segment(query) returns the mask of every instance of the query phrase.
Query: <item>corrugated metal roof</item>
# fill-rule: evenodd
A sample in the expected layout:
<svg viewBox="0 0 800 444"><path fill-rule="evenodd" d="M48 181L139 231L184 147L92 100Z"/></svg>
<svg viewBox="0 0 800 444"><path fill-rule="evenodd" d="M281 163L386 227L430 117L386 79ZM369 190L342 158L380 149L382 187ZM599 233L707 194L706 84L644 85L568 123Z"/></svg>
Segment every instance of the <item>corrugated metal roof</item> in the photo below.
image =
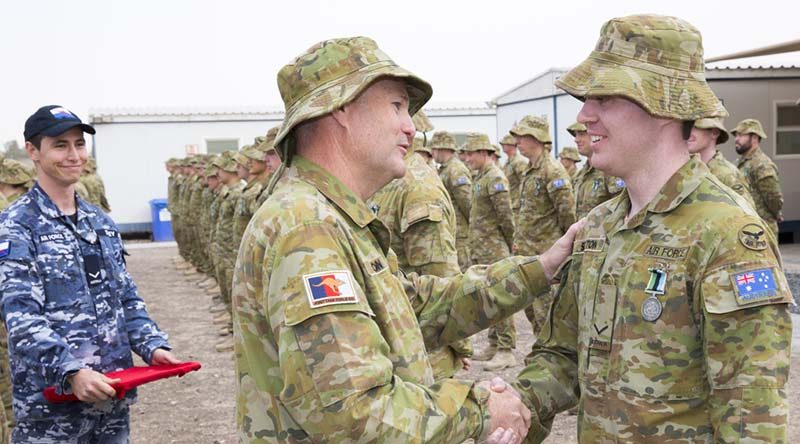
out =
<svg viewBox="0 0 800 444"><path fill-rule="evenodd" d="M720 67L707 66L706 69L708 71L723 71L746 70L768 70L791 69L800 69L800 65L735 65L731 66L718 66ZM723 62L715 62L718 63L725 63Z"/></svg>

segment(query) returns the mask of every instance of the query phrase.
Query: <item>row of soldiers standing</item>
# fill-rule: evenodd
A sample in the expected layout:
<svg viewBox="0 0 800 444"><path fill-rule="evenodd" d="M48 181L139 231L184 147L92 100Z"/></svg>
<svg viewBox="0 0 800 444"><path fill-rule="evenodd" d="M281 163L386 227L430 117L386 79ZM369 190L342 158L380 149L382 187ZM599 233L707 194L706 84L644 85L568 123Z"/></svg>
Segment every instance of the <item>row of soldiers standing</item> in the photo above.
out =
<svg viewBox="0 0 800 444"><path fill-rule="evenodd" d="M178 268L191 278L197 278L199 286L213 296L214 303L210 309L214 316L214 324L219 326L220 341L214 346L218 352L229 351L233 349L231 306L231 292L234 267L240 243L246 227L256 210L267 199L267 186L280 161L272 144L279 127L274 127L263 137L257 137L252 145L246 146L239 151L226 151L220 154L190 156L183 159L169 159L165 166L170 174L168 184L168 209L172 216L172 229L179 248Z"/></svg>

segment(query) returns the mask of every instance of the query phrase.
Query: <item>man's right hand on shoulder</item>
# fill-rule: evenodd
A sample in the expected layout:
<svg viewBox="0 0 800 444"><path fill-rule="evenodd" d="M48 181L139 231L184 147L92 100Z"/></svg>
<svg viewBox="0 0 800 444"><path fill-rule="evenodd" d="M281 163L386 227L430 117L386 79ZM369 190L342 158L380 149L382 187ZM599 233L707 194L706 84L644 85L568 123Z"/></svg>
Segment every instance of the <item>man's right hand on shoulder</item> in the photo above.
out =
<svg viewBox="0 0 800 444"><path fill-rule="evenodd" d="M559 267L571 254L576 234L583 228L587 219L583 218L571 225L567 232L559 239L548 250L541 254L538 258L541 263L545 275L550 282L553 282L554 276Z"/></svg>
<svg viewBox="0 0 800 444"><path fill-rule="evenodd" d="M120 379L111 379L100 373L90 369L82 369L77 372L67 377L73 393L80 401L90 403L96 403L103 402L113 397L117 393L111 385L118 383Z"/></svg>

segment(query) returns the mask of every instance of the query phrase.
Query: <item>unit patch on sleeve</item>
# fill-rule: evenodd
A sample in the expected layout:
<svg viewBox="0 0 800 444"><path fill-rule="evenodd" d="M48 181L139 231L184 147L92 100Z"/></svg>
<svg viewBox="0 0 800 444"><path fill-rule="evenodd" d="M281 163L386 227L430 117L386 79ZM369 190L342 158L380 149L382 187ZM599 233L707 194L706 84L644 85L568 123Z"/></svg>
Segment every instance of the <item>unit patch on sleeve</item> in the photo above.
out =
<svg viewBox="0 0 800 444"><path fill-rule="evenodd" d="M753 250L763 250L768 247L766 234L764 228L756 224L751 223L746 225L740 229L738 236L741 243L747 248Z"/></svg>
<svg viewBox="0 0 800 444"><path fill-rule="evenodd" d="M564 187L565 183L564 179L559 179L561 178L554 180L552 183L553 188L555 189L559 189L563 187Z"/></svg>
<svg viewBox="0 0 800 444"><path fill-rule="evenodd" d="M732 275L733 283L737 299L738 305L746 305L775 297L778 295L774 274L772 268L763 268Z"/></svg>
<svg viewBox="0 0 800 444"><path fill-rule="evenodd" d="M351 303L357 303L357 298L350 271L340 270L304 275L303 279L310 306L316 308L327 305Z"/></svg>
<svg viewBox="0 0 800 444"><path fill-rule="evenodd" d="M466 185L468 182L467 178L463 176L456 178L456 185Z"/></svg>
<svg viewBox="0 0 800 444"><path fill-rule="evenodd" d="M505 189L505 187L503 183L496 183L494 186L494 190L497 191L504 191Z"/></svg>

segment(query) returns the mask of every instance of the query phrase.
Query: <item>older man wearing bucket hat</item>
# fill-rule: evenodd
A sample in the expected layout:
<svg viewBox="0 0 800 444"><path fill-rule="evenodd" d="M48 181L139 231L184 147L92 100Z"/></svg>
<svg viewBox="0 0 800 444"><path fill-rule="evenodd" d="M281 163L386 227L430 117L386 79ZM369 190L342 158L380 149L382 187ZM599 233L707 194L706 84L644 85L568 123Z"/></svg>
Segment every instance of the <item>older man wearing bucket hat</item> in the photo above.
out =
<svg viewBox="0 0 800 444"><path fill-rule="evenodd" d="M404 158L415 132L411 117L432 95L431 85L393 62L370 38L358 37L322 41L282 68L278 74L278 85L286 107L286 117L274 142L284 162L270 183L269 196L247 227L237 262L233 297L237 392L237 423L240 442L461 442L469 438L482 439L490 432L500 442L514 442L527 433L527 412L510 390L493 394L469 381L443 379L435 382L427 351L462 339L523 308L550 286L548 277L571 249L572 239L567 236L540 258L509 258L494 265L470 268L465 274L449 278L402 274L390 246L390 233L364 202L379 189L405 173ZM505 386L501 381L494 381L494 388Z"/></svg>
<svg viewBox="0 0 800 444"><path fill-rule="evenodd" d="M592 165L625 180L627 187L620 195L593 209L576 237L571 262L564 268L548 322L529 356L517 384L534 416L528 440L538 443L546 434L555 414L578 403L580 443L753 442L787 442L787 396L792 327L788 306L792 299L781 268L776 241L757 214L737 193L721 185L699 158L690 156L686 144L693 121L728 114L705 82L702 44L699 30L679 18L643 15L612 19L603 25L598 43L587 59L555 82L558 87L585 102L578 116L592 137Z"/></svg>
<svg viewBox="0 0 800 444"><path fill-rule="evenodd" d="M760 148L760 142L767 137L760 122L755 119L744 119L732 130L735 140L736 151L740 156L737 163L738 168L748 180L751 194L755 203L756 210L776 237L778 236L778 223L783 221L782 209L784 200L781 190L779 174L776 165Z"/></svg>
<svg viewBox="0 0 800 444"><path fill-rule="evenodd" d="M718 178L721 182L741 195L755 208L753 200L749 190L749 185L745 176L734 164L727 160L717 148L717 145L724 143L730 138L725 128L721 117L700 119L695 121L691 134L688 140L688 149L691 154L697 154L706 165L714 176Z"/></svg>

